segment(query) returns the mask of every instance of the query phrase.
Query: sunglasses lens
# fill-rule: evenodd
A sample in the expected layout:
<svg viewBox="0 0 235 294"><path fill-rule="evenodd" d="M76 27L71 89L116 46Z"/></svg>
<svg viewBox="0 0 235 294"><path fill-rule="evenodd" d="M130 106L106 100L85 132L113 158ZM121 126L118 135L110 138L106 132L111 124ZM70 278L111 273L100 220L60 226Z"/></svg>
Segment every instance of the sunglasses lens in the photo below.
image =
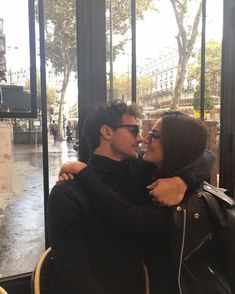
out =
<svg viewBox="0 0 235 294"><path fill-rule="evenodd" d="M115 129L120 128L128 128L132 135L136 137L139 133L140 129L139 130L139 125L124 124L122 125L118 125L114 126Z"/></svg>
<svg viewBox="0 0 235 294"><path fill-rule="evenodd" d="M133 135L136 136L139 134L139 126L135 125L136 126L132 126L130 130Z"/></svg>

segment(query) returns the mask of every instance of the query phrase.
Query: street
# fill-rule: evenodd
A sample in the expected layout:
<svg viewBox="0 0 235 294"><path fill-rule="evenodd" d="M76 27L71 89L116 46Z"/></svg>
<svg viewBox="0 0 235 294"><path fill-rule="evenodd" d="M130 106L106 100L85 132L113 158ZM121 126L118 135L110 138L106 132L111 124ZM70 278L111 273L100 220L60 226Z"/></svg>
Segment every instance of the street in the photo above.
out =
<svg viewBox="0 0 235 294"><path fill-rule="evenodd" d="M44 227L43 172L42 146L38 145L15 144L13 147L14 160L13 165L13 193L0 194L0 277L3 277L30 272L34 269L35 265L45 248L44 241ZM69 146L65 141L53 143L49 141L49 175L50 189L56 182L59 170L63 162L77 160L77 154L73 149L73 142Z"/></svg>

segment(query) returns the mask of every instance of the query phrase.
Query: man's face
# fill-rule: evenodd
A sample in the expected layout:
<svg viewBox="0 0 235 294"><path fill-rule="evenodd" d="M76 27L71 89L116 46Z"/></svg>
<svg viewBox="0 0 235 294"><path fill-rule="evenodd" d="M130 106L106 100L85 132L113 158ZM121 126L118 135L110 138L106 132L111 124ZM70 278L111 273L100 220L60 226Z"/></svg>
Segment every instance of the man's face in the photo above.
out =
<svg viewBox="0 0 235 294"><path fill-rule="evenodd" d="M112 137L110 142L110 146L113 154L113 159L118 160L123 160L129 158L136 158L137 156L138 149L139 145L142 141L142 139L140 135L137 131L137 126L139 125L135 117L127 114L124 114L122 118L121 122L117 127L113 129L112 133Z"/></svg>

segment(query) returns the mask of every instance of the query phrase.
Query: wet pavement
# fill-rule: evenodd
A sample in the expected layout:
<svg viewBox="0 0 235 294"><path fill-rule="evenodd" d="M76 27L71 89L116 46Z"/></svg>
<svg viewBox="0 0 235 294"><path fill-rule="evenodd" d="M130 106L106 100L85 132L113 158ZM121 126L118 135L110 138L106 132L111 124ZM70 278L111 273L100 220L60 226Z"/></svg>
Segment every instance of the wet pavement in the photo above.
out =
<svg viewBox="0 0 235 294"><path fill-rule="evenodd" d="M17 144L13 146L14 159L13 168L13 193L0 193L0 277L4 277L28 272L32 271L39 257L45 249L44 240L44 219L43 186L43 170L42 149L42 145L33 145ZM73 143L69 145L64 141L55 143L49 141L49 177L50 187L53 187L56 181L60 167L64 161L77 160L77 154L73 149Z"/></svg>

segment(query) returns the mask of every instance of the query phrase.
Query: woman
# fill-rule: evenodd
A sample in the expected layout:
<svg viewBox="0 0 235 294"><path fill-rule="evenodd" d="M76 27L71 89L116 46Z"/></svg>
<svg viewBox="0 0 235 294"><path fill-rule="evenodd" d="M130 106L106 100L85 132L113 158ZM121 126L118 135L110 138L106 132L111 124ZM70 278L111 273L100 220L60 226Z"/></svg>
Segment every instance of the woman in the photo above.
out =
<svg viewBox="0 0 235 294"><path fill-rule="evenodd" d="M169 253L173 259L175 278L177 280L176 293L191 294L216 294L235 293L234 282L235 264L230 261L234 261L234 257L228 258L229 252L224 249L223 245L229 242L228 233L224 237L215 221L214 216L224 214L220 207L215 204L212 211L207 198L213 198L212 194L220 197L222 191L208 184L204 184L191 191L187 191L180 205L167 208L170 220L170 229L168 236L170 240L171 248ZM205 125L200 121L178 112L166 113L157 121L149 135L147 148L144 154L143 159L156 165L156 178L164 178L176 176L182 170L191 166L202 156L207 144L207 131ZM85 164L80 163L81 171L76 177L88 192L95 210L99 217L107 221L119 230L134 234L154 234L154 223L156 219L152 218L152 213L148 213L148 209L137 207L120 198L118 194L103 185L92 171ZM149 186L150 194L154 195L154 186ZM149 219L153 219L153 225L149 226ZM142 213L142 219L135 216ZM225 203L228 197L223 194ZM234 233L233 227L230 233Z"/></svg>

